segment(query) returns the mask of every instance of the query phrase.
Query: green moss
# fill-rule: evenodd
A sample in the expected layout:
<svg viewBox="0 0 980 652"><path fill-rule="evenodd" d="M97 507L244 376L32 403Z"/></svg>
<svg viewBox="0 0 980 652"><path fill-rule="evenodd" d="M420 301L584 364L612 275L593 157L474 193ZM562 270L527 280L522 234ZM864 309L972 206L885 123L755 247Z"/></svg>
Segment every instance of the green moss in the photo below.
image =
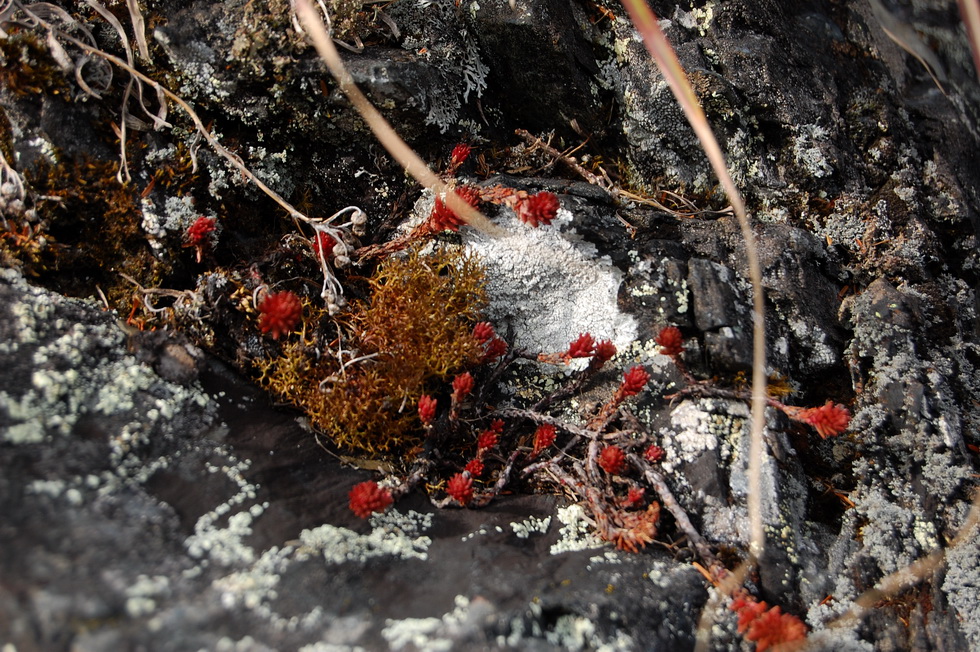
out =
<svg viewBox="0 0 980 652"><path fill-rule="evenodd" d="M356 356L371 356L341 369L336 356L316 355L315 343L301 341L288 344L279 358L260 365L263 383L280 398L301 408L314 426L338 446L378 457L392 455L420 444L423 433L416 414L417 401L423 393L437 393L445 388L449 378L479 361L481 347L472 335L472 326L479 318L486 303L482 268L472 257L446 252L424 255L414 251L404 258L385 261L369 282L370 300L355 307L346 324L343 342L345 364ZM326 348L337 351L336 341Z"/></svg>

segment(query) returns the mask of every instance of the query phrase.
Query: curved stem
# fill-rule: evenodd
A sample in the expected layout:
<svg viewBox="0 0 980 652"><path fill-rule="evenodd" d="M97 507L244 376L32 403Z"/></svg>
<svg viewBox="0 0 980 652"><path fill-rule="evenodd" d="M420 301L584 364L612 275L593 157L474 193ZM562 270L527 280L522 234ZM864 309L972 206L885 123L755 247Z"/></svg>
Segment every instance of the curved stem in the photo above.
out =
<svg viewBox="0 0 980 652"><path fill-rule="evenodd" d="M755 238L742 198L728 171L724 156L696 96L676 55L659 26L658 19L644 0L622 0L649 53L653 57L695 132L704 151L728 197L739 223L745 244L749 275L753 291L753 357L748 506L751 532L750 553L757 558L764 551L764 535L761 498L761 469L763 453L763 433L766 396L765 310L761 271Z"/></svg>

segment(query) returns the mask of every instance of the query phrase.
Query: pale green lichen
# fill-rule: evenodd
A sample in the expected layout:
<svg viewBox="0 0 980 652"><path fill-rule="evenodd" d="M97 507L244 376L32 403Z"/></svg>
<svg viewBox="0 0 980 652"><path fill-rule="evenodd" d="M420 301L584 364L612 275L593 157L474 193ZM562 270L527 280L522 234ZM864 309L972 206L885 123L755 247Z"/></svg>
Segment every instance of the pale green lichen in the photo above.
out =
<svg viewBox="0 0 980 652"><path fill-rule="evenodd" d="M593 527L588 521L584 507L578 504L573 504L557 510L556 517L562 525L559 531L559 540L550 547L550 554L555 555L570 552L604 547L610 545L598 538L593 532Z"/></svg>
<svg viewBox="0 0 980 652"><path fill-rule="evenodd" d="M510 525L515 534L518 538L525 539L529 537L533 534L543 534L547 532L550 526L552 516L548 516L539 518L531 516L524 520L519 522L513 522Z"/></svg>
<svg viewBox="0 0 980 652"><path fill-rule="evenodd" d="M375 557L390 556L402 559L427 559L431 538L422 534L431 527L432 515L410 511L403 515L394 508L386 512L373 514L370 519L372 530L367 534L360 534L348 529L327 524L303 531L299 538L306 550L321 554L327 563L337 564L349 561L362 563Z"/></svg>

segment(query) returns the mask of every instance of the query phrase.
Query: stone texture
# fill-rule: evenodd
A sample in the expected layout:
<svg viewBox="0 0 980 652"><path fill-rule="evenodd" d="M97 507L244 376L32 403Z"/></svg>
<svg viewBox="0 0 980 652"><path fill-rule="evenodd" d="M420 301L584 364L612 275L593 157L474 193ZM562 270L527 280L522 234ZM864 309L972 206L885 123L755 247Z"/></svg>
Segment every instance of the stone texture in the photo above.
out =
<svg viewBox="0 0 980 652"><path fill-rule="evenodd" d="M529 492L501 498L482 510L436 509L420 492L409 495L387 517L361 523L345 506L350 486L377 474L340 464L297 421L236 375L266 351L228 282L279 283L316 274L292 246L295 226L181 129L133 135L133 175L149 251L159 263L136 280L176 291L155 303L181 308L180 332L137 333L97 303L63 296L66 272L91 294L112 267L55 271L57 256L32 261L18 245L29 233L5 202L0 305L0 642L21 650L348 649L691 649L708 588L667 518L655 544L634 556L573 537L575 511L561 497ZM731 2L654 3L718 135L750 207L764 278L769 371L798 405L846 403L854 415L848 434L829 441L769 410L763 466L767 552L749 588L807 621L814 650L978 648L977 538L967 536L937 573L845 629L827 627L862 591L953 539L964 520L976 474L980 427L978 106L980 91L953 4L930 2ZM745 245L683 116L624 16L609 19L595 3L490 0L480 3L400 1L383 8L387 17L344 23L341 37L366 49L343 54L357 80L405 138L438 166L459 139L478 145L461 175L559 195L563 210L551 229L528 234L506 209L493 216L509 233L497 241L465 229L452 243L485 253L493 283L492 317L511 340L558 352L580 331L618 338L620 367L643 363L653 378L633 411L665 453L665 479L701 533L730 561L747 546L746 403L732 398L662 397L683 387L683 376L651 342L662 326L676 324L686 336L684 362L697 377L736 387L749 364L750 300ZM156 75L182 94L265 182L318 216L357 203L371 216L365 242L383 242L432 204L384 154L292 28L286 1L146 4ZM107 100L68 101L51 93L17 94L9 77L0 87L2 152L22 174L42 160L115 159L122 85ZM672 191L695 205L685 216L615 198L512 136L515 128L529 128L562 149L589 139L578 160L666 204ZM218 246L197 266L181 240L181 224L200 213L222 218ZM910 26L941 64L945 95L912 57L887 37L882 24ZM565 377L527 365L492 398L506 405ZM586 387L559 416L575 420L608 397L619 370ZM715 616L714 650L742 645L730 612ZM163 172L183 160L187 179L175 183ZM133 285L117 279L106 291L113 302ZM41 231L64 217L53 211L29 226ZM177 145L196 151L196 169L178 156ZM102 28L97 39L111 50L119 40Z"/></svg>

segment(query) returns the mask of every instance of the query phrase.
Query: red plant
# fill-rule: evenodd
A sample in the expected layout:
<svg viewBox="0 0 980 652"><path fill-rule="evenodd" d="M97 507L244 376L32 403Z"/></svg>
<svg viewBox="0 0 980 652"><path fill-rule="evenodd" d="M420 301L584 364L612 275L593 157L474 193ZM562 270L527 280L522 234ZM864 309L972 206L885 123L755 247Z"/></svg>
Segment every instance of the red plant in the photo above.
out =
<svg viewBox="0 0 980 652"><path fill-rule="evenodd" d="M262 333L269 333L275 339L287 334L293 330L299 322L302 316L302 304L298 296L290 291L283 291L273 294L269 294L263 299L258 308L261 315L259 323L259 327Z"/></svg>
<svg viewBox="0 0 980 652"><path fill-rule="evenodd" d="M478 322L473 329L473 335L475 339L482 343L486 343L496 336L496 333L494 328L490 322Z"/></svg>
<svg viewBox="0 0 980 652"><path fill-rule="evenodd" d="M667 326L662 329L657 336L655 341L661 348L663 354L673 357L682 354L684 350L683 345L683 336L679 328L672 326Z"/></svg>
<svg viewBox="0 0 980 652"><path fill-rule="evenodd" d="M441 197L437 197L428 221L428 227L432 232L437 233L445 230L458 231L459 227L465 223L445 202ZM458 197L476 209L480 200L479 190L470 186L462 186L450 192L455 192Z"/></svg>
<svg viewBox="0 0 980 652"><path fill-rule="evenodd" d="M464 471L470 474L471 477L479 478L482 474L484 469L484 464L482 460L478 458L474 458L467 463L464 467Z"/></svg>
<svg viewBox="0 0 980 652"><path fill-rule="evenodd" d="M639 393L645 386L650 379L650 375L642 366L634 366L624 374L623 381L617 393L623 397L632 396Z"/></svg>
<svg viewBox="0 0 980 652"><path fill-rule="evenodd" d="M215 219L201 216L185 231L185 246L194 247L196 251L196 260L200 264L204 250L211 244L211 234L215 232L216 228L216 223Z"/></svg>
<svg viewBox="0 0 980 652"><path fill-rule="evenodd" d="M743 633L746 639L756 643L756 652L764 652L770 648L777 649L781 652L788 652L799 649L804 644L807 630L805 624L796 616L782 613L779 606L768 608L765 602L757 600L743 591L731 602L730 609L738 614L738 632Z"/></svg>
<svg viewBox="0 0 980 652"><path fill-rule="evenodd" d="M424 395L419 398L418 405L418 415L423 424L427 425L431 424L436 414L437 400L429 395Z"/></svg>
<svg viewBox="0 0 980 652"><path fill-rule="evenodd" d="M380 487L375 481L365 481L354 486L349 493L349 507L356 516L366 519L374 512L381 512L391 505L393 500L389 491Z"/></svg>
<svg viewBox="0 0 980 652"><path fill-rule="evenodd" d="M626 503L629 505L635 505L641 502L645 495L645 489L638 487L630 487L626 499Z"/></svg>
<svg viewBox="0 0 980 652"><path fill-rule="evenodd" d="M486 346L485 352L482 361L487 362L497 359L506 354L508 347L506 341L499 337L493 337Z"/></svg>
<svg viewBox="0 0 980 652"><path fill-rule="evenodd" d="M532 457L536 456L543 450L553 444L556 438L557 431L554 425L548 424L539 425L534 434L534 440Z"/></svg>
<svg viewBox="0 0 980 652"><path fill-rule="evenodd" d="M453 390L452 399L455 404L461 401L473 390L475 384L475 380L469 372L465 372L456 376L452 383Z"/></svg>
<svg viewBox="0 0 980 652"><path fill-rule="evenodd" d="M451 153L451 160L453 165L457 167L467 160L472 150L470 146L461 142L454 147Z"/></svg>
<svg viewBox="0 0 980 652"><path fill-rule="evenodd" d="M617 354L617 350L614 344L609 340L604 340L595 345L594 358L601 363L605 363Z"/></svg>
<svg viewBox="0 0 980 652"><path fill-rule="evenodd" d="M472 500L473 496L472 478L466 473L458 473L448 480L446 490L448 495L460 504L465 506Z"/></svg>
<svg viewBox="0 0 980 652"><path fill-rule="evenodd" d="M481 452L492 449L497 445L499 438L498 433L491 429L489 429L482 432L478 437L477 446L479 452Z"/></svg>
<svg viewBox="0 0 980 652"><path fill-rule="evenodd" d="M626 469L626 456L622 449L614 445L607 445L600 453L598 459L598 464L603 470L612 475L620 475Z"/></svg>
<svg viewBox="0 0 980 652"><path fill-rule="evenodd" d="M515 210L520 220L536 228L541 224L548 225L556 216L560 204L556 194L546 191L542 191L517 202Z"/></svg>
<svg viewBox="0 0 980 652"><path fill-rule="evenodd" d="M792 418L808 424L814 427L821 438L826 438L838 435L845 431L850 421L851 416L848 410L843 406L834 404L828 400L824 405L816 408L809 408L786 413Z"/></svg>
<svg viewBox="0 0 980 652"><path fill-rule="evenodd" d="M662 447L655 445L650 445L644 453L644 458L651 463L656 463L663 459L666 454Z"/></svg>
<svg viewBox="0 0 980 652"><path fill-rule="evenodd" d="M577 339L570 344L568 349L561 356L567 361L573 358L578 358L589 357L593 355L595 348L595 341L592 335L588 333L581 333Z"/></svg>
<svg viewBox="0 0 980 652"><path fill-rule="evenodd" d="M318 231L313 241L312 248L315 255L319 258L322 252L323 257L328 257L337 243L335 239L324 231Z"/></svg>

